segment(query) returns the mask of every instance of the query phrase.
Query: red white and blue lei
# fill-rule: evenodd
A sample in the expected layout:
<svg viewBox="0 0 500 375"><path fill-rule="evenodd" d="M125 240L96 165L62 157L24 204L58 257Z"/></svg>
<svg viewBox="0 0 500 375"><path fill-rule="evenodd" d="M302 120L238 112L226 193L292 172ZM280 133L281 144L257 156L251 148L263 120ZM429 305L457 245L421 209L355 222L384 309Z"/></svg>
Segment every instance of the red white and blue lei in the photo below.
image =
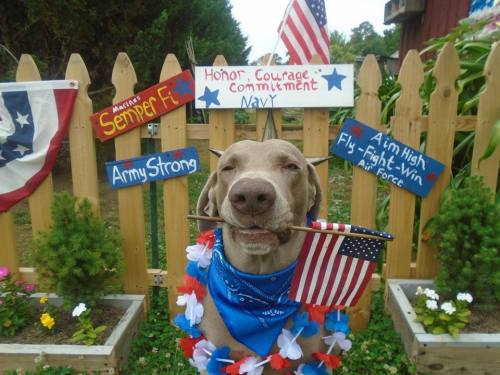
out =
<svg viewBox="0 0 500 375"><path fill-rule="evenodd" d="M196 244L186 248L188 261L189 260L183 282L177 289L180 294L177 299L177 305L185 307L185 312L176 316L175 324L189 336L179 339L179 345L192 366L200 372L207 371L209 375L229 374L233 375L239 374L260 375L266 365L276 370L290 369L288 374L292 374L290 360L298 360L304 355L297 341L298 336L311 337L318 334L320 325L324 325L325 330L331 334L322 338L328 348L325 353L320 352L312 353L316 361L300 364L293 374L298 375L329 375L328 368L335 369L340 367L340 357L331 353L337 345L342 352L350 350L352 343L347 337L349 331L348 316L340 311L344 307L340 306L329 308L313 305L305 305L294 314L292 318L293 323L290 330L283 329L276 342L280 352L270 354L264 357L254 356L248 356L238 361L231 359L229 346L217 347L203 336L199 326L205 311L201 302L207 293L208 269L211 263L215 238L214 231L208 231L199 235Z"/></svg>

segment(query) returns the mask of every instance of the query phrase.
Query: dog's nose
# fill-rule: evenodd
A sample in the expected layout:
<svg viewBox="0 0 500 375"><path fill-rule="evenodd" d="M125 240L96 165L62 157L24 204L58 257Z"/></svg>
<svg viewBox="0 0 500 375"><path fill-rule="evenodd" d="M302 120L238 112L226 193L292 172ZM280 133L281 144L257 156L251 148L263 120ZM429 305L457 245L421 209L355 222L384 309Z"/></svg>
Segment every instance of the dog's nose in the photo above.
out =
<svg viewBox="0 0 500 375"><path fill-rule="evenodd" d="M229 200L234 208L241 213L246 214L255 215L263 213L271 207L272 207L276 199L276 193L272 184L262 179L248 178L243 178L235 183L232 187L229 194Z"/></svg>

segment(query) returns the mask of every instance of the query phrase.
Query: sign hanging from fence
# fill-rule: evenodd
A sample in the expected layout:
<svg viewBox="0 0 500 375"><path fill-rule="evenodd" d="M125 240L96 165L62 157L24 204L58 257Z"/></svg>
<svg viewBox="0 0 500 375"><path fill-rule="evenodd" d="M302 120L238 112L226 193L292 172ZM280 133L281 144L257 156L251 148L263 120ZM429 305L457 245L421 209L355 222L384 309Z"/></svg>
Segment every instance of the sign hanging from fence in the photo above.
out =
<svg viewBox="0 0 500 375"><path fill-rule="evenodd" d="M346 107L353 106L353 66L348 64L340 65L292 65L270 66L222 66L196 67L195 73L196 79L196 97L195 106L202 109L231 108L273 108L296 107Z"/></svg>
<svg viewBox="0 0 500 375"><path fill-rule="evenodd" d="M443 164L396 140L358 121L351 119L347 119L331 148L332 153L390 182L415 194L424 197L428 194L445 167Z"/></svg>
<svg viewBox="0 0 500 375"><path fill-rule="evenodd" d="M110 162L106 162L106 170L109 182L112 188L116 189L145 183L153 181L162 180L183 176L194 173L200 170L200 163L198 154L196 148L191 147L148 155L130 159Z"/></svg>
<svg viewBox="0 0 500 375"><path fill-rule="evenodd" d="M189 102L194 99L194 84L192 76L189 70L186 70L181 73L134 95L133 96L100 111L90 116L90 120L95 130L97 136L102 142L108 140L146 123Z"/></svg>

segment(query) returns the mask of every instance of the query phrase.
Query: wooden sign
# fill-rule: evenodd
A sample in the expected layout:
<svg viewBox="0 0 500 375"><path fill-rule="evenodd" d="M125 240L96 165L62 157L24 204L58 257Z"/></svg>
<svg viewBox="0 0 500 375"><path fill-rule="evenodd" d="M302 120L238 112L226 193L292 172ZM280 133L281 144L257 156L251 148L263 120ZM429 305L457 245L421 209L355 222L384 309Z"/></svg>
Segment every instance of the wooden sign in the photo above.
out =
<svg viewBox="0 0 500 375"><path fill-rule="evenodd" d="M444 169L443 164L396 140L362 123L352 119L347 119L331 148L332 153L392 183L417 195L425 197L429 192Z"/></svg>
<svg viewBox="0 0 500 375"><path fill-rule="evenodd" d="M345 107L353 106L353 66L346 64L341 65L291 65L269 66L222 66L196 67L195 73L196 79L196 108L272 108L295 107Z"/></svg>
<svg viewBox="0 0 500 375"><path fill-rule="evenodd" d="M163 180L183 176L194 173L200 170L200 163L198 154L196 148L191 147L153 154L126 160L116 161L106 163L106 170L109 182L113 189L126 187L145 183L158 180Z"/></svg>
<svg viewBox="0 0 500 375"><path fill-rule="evenodd" d="M104 109L90 116L91 122L95 130L97 136L102 142L108 140L146 123L150 122L164 114L173 110L189 102L194 99L194 83L190 70L186 70L181 73L134 95L131 97Z"/></svg>

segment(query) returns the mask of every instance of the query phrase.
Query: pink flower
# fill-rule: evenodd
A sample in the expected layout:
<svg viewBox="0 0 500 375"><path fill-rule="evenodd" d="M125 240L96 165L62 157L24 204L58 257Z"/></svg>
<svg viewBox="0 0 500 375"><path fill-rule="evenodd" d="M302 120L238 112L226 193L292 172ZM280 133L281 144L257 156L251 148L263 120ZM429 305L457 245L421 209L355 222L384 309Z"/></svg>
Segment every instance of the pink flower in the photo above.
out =
<svg viewBox="0 0 500 375"><path fill-rule="evenodd" d="M0 269L0 281L9 276L10 272L9 268L7 267L1 266Z"/></svg>
<svg viewBox="0 0 500 375"><path fill-rule="evenodd" d="M35 289L35 285L33 284L26 284L24 287L25 292L30 293L34 291Z"/></svg>

